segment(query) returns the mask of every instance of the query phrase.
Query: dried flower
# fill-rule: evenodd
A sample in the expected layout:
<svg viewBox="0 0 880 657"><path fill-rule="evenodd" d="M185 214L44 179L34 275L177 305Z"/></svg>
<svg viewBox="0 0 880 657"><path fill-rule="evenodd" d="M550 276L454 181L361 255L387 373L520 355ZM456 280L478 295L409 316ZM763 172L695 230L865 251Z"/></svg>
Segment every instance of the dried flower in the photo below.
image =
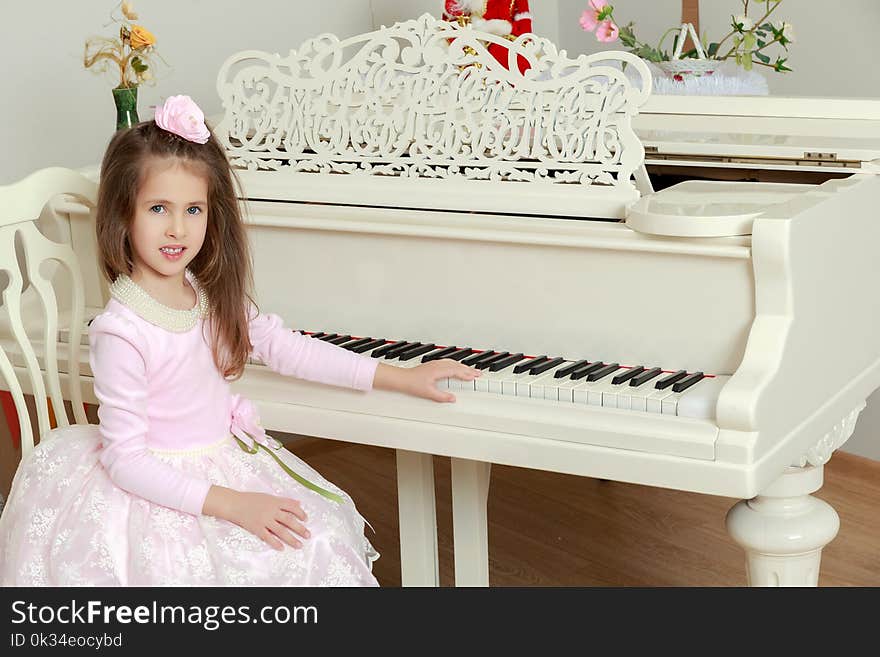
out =
<svg viewBox="0 0 880 657"><path fill-rule="evenodd" d="M132 3L125 0L122 4L121 10L126 19L133 20L138 20L138 14L134 10Z"/></svg>
<svg viewBox="0 0 880 657"><path fill-rule="evenodd" d="M131 2L121 2L122 17L110 16L113 21L120 24L117 38L94 36L88 38L85 43L83 63L85 68L93 68L97 72L106 72L111 69L118 71L119 79L117 88L129 88L153 79L151 58L158 55L153 48L157 38L145 27L129 22L138 18Z"/></svg>
<svg viewBox="0 0 880 657"><path fill-rule="evenodd" d="M155 36L145 28L135 24L131 29L131 37L130 35L131 47L134 49L138 49L151 46L156 42Z"/></svg>

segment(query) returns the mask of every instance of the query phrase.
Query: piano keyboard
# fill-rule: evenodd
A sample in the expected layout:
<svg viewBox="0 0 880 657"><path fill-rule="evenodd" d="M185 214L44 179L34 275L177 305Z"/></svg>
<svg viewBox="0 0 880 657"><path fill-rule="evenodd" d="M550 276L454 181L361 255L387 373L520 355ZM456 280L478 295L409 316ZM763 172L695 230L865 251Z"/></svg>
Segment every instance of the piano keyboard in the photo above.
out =
<svg viewBox="0 0 880 657"><path fill-rule="evenodd" d="M452 378L438 382L438 387L456 392L469 391L627 410L658 414L714 420L716 403L721 390L730 377L725 375L707 375L702 372L670 371L658 366L627 366L612 362L582 359L575 361L561 357L529 356L522 353L440 345L404 340L389 341L382 338L360 337L331 333L302 331L306 335L329 342L354 352L368 355L398 367L411 367L436 359L449 358L482 370L481 376L470 382ZM84 322L82 342L87 347L90 318ZM69 338L67 329L60 329L59 342L66 343ZM247 363L254 365L264 365L252 357ZM87 312L87 317L97 313Z"/></svg>
<svg viewBox="0 0 880 657"><path fill-rule="evenodd" d="M505 351L483 350L404 340L389 341L382 338L361 337L323 332L303 333L354 352L371 356L398 367L411 367L436 359L449 358L482 370L481 376L470 382L452 378L438 382L438 387L456 391L470 391L643 412L713 420L718 396L729 376L707 375L702 372L670 371L654 366L627 366L612 362L582 359L575 361L561 357L533 356Z"/></svg>

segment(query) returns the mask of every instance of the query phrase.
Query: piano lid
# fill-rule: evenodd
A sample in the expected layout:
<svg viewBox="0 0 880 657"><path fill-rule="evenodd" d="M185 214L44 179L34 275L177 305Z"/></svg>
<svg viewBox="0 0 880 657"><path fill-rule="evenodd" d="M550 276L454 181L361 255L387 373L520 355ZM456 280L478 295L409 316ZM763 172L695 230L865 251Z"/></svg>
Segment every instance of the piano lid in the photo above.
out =
<svg viewBox="0 0 880 657"><path fill-rule="evenodd" d="M645 164L858 173L880 173L880 99L866 99L771 97L730 97L653 95L632 122L646 150Z"/></svg>
<svg viewBox="0 0 880 657"><path fill-rule="evenodd" d="M631 126L631 118L650 95L651 73L640 59L624 51L569 58L547 39L525 34L514 41L425 16L343 40L327 33L309 40L285 57L258 51L237 52L219 70L218 87L225 113L215 131L239 173L247 198L257 199L585 217L624 218L626 209L640 197L632 176L643 165L644 151ZM508 67L501 66L486 46L501 45L508 53ZM523 74L517 62L529 63Z"/></svg>

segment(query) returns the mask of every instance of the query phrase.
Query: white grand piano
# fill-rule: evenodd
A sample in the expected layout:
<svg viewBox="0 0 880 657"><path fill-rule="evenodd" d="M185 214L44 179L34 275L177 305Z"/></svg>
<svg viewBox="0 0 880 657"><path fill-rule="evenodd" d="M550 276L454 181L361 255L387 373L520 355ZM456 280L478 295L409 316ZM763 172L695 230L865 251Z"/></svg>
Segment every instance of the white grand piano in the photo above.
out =
<svg viewBox="0 0 880 657"><path fill-rule="evenodd" d="M652 97L649 69L625 52L572 59L535 35L501 42L532 65L526 75L499 66L484 45L499 38L424 17L345 40L319 35L285 57L257 51L240 52L224 63L217 80L225 112L215 127L240 175L254 252L257 301L298 330L405 368L429 358L452 357L484 369L474 384L449 381L458 402L441 404L382 391L363 393L280 377L254 362L236 387L259 403L264 425L271 429L397 449L403 584L438 585L432 454L452 458L456 585L489 585L486 516L492 462L736 498L726 519L731 537L746 550L748 582L754 585L816 585L822 548L838 533L838 514L811 494L822 486L823 465L850 435L867 398L880 384L880 303L867 293L880 283L874 252L880 236L880 102L856 100ZM60 208L80 253L88 254L88 224L74 206ZM93 312L107 298L105 287L86 256L83 271Z"/></svg>

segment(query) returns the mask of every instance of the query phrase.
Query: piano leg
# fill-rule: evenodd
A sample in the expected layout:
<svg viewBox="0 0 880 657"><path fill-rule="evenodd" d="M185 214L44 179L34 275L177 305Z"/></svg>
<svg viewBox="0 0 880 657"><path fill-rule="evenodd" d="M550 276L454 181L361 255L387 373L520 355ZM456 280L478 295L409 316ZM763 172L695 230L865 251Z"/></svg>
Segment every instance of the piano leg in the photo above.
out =
<svg viewBox="0 0 880 657"><path fill-rule="evenodd" d="M401 577L402 586L439 586L439 572L433 460L433 455L396 449L399 510Z"/></svg>
<svg viewBox="0 0 880 657"><path fill-rule="evenodd" d="M456 586L489 586L488 554L487 505L491 464L484 462L451 458L451 473L453 504L453 522Z"/></svg>
<svg viewBox="0 0 880 657"><path fill-rule="evenodd" d="M727 514L727 528L734 540L745 549L748 584L752 586L817 586L822 548L836 536L839 526L839 517L833 508L825 502L810 495L821 487L823 480L823 465L802 467L789 467L781 477L754 499L739 501Z"/></svg>

